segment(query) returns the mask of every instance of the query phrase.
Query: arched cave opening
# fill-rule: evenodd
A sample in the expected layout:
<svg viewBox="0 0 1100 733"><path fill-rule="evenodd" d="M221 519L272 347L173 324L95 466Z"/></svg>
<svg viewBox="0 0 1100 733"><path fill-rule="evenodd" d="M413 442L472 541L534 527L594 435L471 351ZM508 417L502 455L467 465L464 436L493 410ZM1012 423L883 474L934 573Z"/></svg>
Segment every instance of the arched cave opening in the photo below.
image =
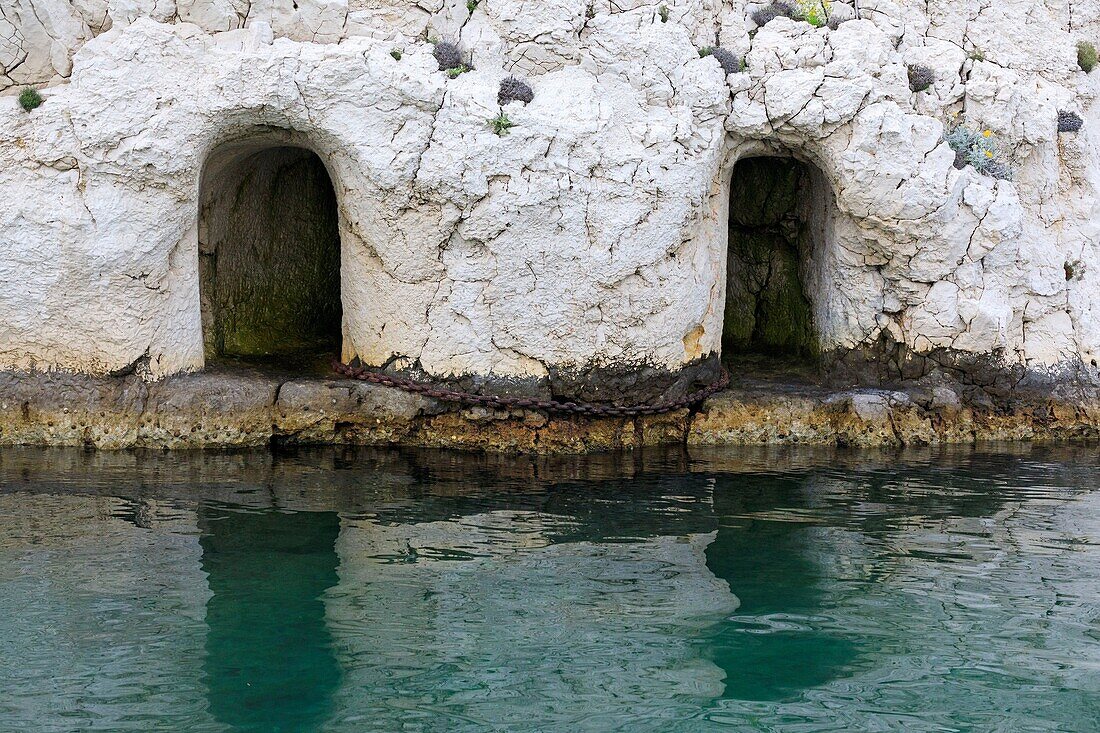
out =
<svg viewBox="0 0 1100 733"><path fill-rule="evenodd" d="M820 352L819 339L815 327L814 288L808 286L816 281L815 267L830 229L830 210L835 205L828 182L817 167L789 157L766 156L743 159L734 166L730 187L726 292L723 331L723 351L728 361L803 368L815 366Z"/></svg>
<svg viewBox="0 0 1100 733"><path fill-rule="evenodd" d="M224 144L210 156L201 182L199 228L199 270L204 349L207 359L285 360L338 354L341 346L340 243L336 194L326 167L317 154L303 147L246 143Z"/></svg>

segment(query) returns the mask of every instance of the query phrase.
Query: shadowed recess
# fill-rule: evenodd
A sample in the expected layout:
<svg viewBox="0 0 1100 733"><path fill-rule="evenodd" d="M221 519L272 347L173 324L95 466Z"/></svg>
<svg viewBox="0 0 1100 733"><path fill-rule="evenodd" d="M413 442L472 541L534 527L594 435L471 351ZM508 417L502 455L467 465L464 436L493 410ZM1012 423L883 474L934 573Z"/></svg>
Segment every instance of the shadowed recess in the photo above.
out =
<svg viewBox="0 0 1100 733"><path fill-rule="evenodd" d="M829 187L820 172L795 159L778 157L756 157L737 162L731 178L727 271L727 286L722 348L727 355L753 354L813 360L818 352L812 304L804 285L825 214L820 193Z"/></svg>
<svg viewBox="0 0 1100 733"><path fill-rule="evenodd" d="M200 284L203 318L204 344L207 357L270 357L309 351L339 352L341 335L340 248L336 195L324 164L316 154L304 148L285 146L259 148L252 147L216 154L204 174L200 220Z"/></svg>

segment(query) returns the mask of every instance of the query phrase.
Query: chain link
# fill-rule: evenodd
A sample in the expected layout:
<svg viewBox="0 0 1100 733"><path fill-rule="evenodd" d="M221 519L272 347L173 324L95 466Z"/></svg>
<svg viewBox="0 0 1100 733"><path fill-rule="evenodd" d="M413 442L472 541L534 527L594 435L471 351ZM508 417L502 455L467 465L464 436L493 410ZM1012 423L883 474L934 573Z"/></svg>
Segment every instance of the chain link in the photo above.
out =
<svg viewBox="0 0 1100 733"><path fill-rule="evenodd" d="M344 377L393 388L446 402L504 410L511 409L540 410L553 413L608 417L632 417L662 414L693 406L727 387L730 382L730 375L724 367L720 367L720 375L716 381L675 401L627 406L620 406L592 403L538 399L534 398L475 394L441 387L407 378L371 371L363 367L352 367L334 359L333 364L334 371Z"/></svg>

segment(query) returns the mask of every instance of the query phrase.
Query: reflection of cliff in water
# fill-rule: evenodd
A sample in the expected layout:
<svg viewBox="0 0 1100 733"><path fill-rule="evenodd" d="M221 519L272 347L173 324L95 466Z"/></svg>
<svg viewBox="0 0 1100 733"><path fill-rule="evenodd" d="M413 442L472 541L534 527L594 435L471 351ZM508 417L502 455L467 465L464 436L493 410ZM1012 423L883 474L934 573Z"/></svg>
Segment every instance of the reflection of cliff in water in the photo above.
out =
<svg viewBox="0 0 1100 733"><path fill-rule="evenodd" d="M802 480L771 476L764 478L743 476L716 481L714 501L720 524L714 541L706 550L706 565L716 576L726 581L740 602L736 615L713 627L702 639L706 655L726 673L724 697L748 700L777 700L791 697L851 673L860 651L854 637L816 629L817 617L827 613L828 598L824 585L825 570L817 560L827 550L809 526L784 517L768 519L748 515L806 507L805 488Z"/></svg>
<svg viewBox="0 0 1100 733"><path fill-rule="evenodd" d="M332 650L332 637L326 624L323 594L337 583L335 543L341 527L336 512L279 513L274 511L246 512L237 507L222 508L207 504L199 508L203 570L207 573L211 596L206 607L206 657L203 670L211 714L234 731L319 731L332 712L332 699L341 684L342 673Z"/></svg>

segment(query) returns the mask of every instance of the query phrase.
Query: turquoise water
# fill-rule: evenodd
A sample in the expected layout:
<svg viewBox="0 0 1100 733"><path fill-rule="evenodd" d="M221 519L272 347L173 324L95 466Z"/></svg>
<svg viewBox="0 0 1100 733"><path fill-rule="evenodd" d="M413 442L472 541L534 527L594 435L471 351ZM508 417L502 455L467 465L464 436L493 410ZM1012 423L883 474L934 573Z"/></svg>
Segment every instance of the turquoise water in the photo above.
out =
<svg viewBox="0 0 1100 733"><path fill-rule="evenodd" d="M1004 451L899 454L737 450L561 460L484 458L438 453L331 450L290 454L111 454L76 451L4 450L0 466L0 731L684 731L1096 731L1100 719L1100 453L1084 448Z"/></svg>

